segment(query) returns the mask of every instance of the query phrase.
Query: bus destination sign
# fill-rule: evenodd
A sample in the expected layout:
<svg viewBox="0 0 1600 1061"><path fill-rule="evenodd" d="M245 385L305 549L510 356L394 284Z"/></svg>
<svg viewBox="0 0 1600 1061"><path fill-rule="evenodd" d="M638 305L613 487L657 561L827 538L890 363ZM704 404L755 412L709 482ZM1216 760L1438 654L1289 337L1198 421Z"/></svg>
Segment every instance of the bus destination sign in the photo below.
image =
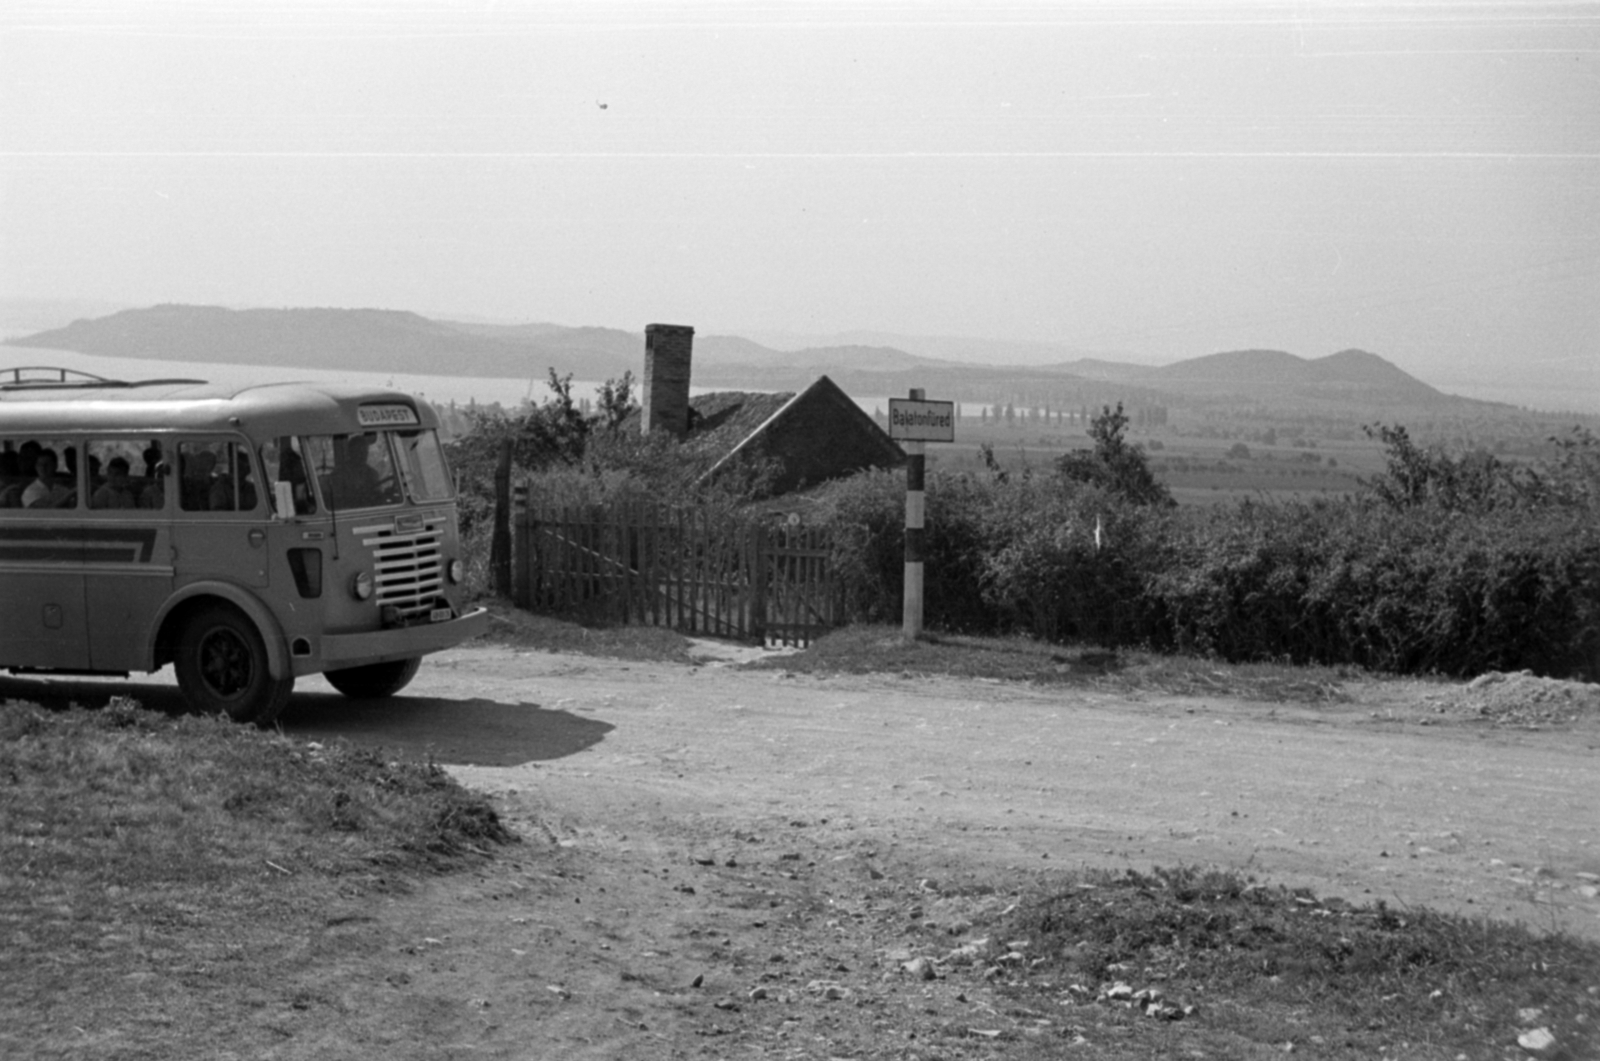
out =
<svg viewBox="0 0 1600 1061"><path fill-rule="evenodd" d="M892 439L912 441L953 442L955 433L955 403L951 401L933 401L890 398L889 403L889 434Z"/></svg>
<svg viewBox="0 0 1600 1061"><path fill-rule="evenodd" d="M418 424L419 420L414 409L407 405L394 403L392 404L369 404L359 406L357 410L357 422L364 427L377 427Z"/></svg>

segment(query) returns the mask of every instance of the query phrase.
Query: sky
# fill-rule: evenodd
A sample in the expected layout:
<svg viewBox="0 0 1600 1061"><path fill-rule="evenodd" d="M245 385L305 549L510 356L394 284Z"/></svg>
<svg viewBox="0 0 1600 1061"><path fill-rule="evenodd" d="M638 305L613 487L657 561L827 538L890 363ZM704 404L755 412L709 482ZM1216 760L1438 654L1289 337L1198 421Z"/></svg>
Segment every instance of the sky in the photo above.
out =
<svg viewBox="0 0 1600 1061"><path fill-rule="evenodd" d="M1158 364L1228 349L1273 348L1315 358L1356 346L1445 389L1546 407L1600 409L1600 2L1481 2L587 3L72 3L13 0L0 7L0 297L263 306L382 307L442 316L640 329L648 322L693 324L701 334L880 332L1046 342Z"/></svg>

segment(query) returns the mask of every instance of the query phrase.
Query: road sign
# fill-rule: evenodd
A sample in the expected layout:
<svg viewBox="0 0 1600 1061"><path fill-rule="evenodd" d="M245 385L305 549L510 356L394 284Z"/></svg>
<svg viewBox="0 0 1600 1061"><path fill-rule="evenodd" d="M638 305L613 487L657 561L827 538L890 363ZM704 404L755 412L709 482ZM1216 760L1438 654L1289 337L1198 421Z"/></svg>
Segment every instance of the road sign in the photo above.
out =
<svg viewBox="0 0 1600 1061"><path fill-rule="evenodd" d="M890 398L889 403L889 434L892 439L915 441L953 442L955 430L955 403L951 401L931 401Z"/></svg>

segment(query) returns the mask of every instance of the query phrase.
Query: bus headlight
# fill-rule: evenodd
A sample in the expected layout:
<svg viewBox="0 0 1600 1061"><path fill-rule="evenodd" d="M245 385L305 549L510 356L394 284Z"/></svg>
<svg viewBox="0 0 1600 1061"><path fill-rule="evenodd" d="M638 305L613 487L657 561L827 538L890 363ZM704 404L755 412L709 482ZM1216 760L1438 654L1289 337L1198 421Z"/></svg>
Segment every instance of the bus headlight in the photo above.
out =
<svg viewBox="0 0 1600 1061"><path fill-rule="evenodd" d="M372 597L374 590L373 578L367 571L361 571L356 574L352 580L350 589L352 594L357 600L366 601Z"/></svg>
<svg viewBox="0 0 1600 1061"><path fill-rule="evenodd" d="M451 582L458 584L464 580L465 574L465 567L463 561L459 559L452 559L448 566L448 576Z"/></svg>

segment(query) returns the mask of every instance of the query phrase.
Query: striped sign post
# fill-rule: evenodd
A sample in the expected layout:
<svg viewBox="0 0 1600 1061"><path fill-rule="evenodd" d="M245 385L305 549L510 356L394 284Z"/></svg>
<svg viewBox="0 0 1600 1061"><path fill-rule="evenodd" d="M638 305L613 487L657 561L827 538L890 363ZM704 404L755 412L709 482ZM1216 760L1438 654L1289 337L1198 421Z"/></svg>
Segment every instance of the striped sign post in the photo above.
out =
<svg viewBox="0 0 1600 1061"><path fill-rule="evenodd" d="M910 389L909 399L891 399L889 403L889 435L900 443L908 458L904 555L905 559L903 611L903 634L908 639L916 639L922 635L924 610L925 466L925 450L927 441L949 442L954 440L955 409L952 401L925 401L923 389Z"/></svg>

